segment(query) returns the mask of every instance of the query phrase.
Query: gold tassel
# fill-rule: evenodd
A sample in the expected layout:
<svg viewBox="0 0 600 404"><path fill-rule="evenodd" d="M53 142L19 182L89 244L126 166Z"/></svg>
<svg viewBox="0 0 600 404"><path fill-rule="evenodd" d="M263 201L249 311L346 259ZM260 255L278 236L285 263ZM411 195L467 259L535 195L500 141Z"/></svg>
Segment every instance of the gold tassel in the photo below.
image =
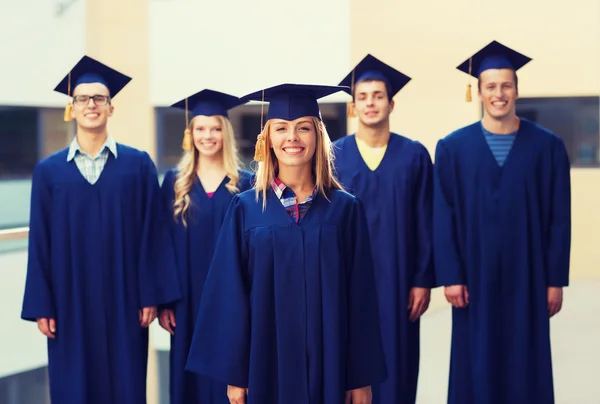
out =
<svg viewBox="0 0 600 404"><path fill-rule="evenodd" d="M182 146L183 150L188 151L192 150L193 146L193 142L190 130L189 128L186 128L184 132L184 137L182 142Z"/></svg>
<svg viewBox="0 0 600 404"><path fill-rule="evenodd" d="M254 161L259 162L264 162L266 157L266 147L265 136L262 131L264 131L263 123L264 105L264 90L262 90L261 105L261 133L258 135L256 144L255 149Z"/></svg>
<svg viewBox="0 0 600 404"><path fill-rule="evenodd" d="M347 116L350 117L356 117L356 115L354 107L354 102L352 101L353 102L348 102L347 107ZM355 73L355 69L352 70L351 79L351 95L354 101L354 85Z"/></svg>
<svg viewBox="0 0 600 404"><path fill-rule="evenodd" d="M356 117L356 115L354 107L354 103L352 102L348 102L347 107L347 116L350 117Z"/></svg>
<svg viewBox="0 0 600 404"><path fill-rule="evenodd" d="M258 135L257 141L255 147L255 151L254 160L258 162L263 162L265 159L265 148L266 144L265 141L264 136L262 133Z"/></svg>
<svg viewBox="0 0 600 404"><path fill-rule="evenodd" d="M64 112L64 121L66 122L70 122L72 119L71 110L72 112L72 106L70 101L68 101Z"/></svg>
<svg viewBox="0 0 600 404"><path fill-rule="evenodd" d="M471 85L469 81L469 84L467 85L466 102L471 102L472 100L472 96ZM469 66L468 71L469 79L470 82L472 72L472 56L469 60Z"/></svg>
<svg viewBox="0 0 600 404"><path fill-rule="evenodd" d="M71 116L72 109L72 105L70 99L67 103L64 113L64 121L69 123L72 119L72 114ZM67 96L71 96L70 90L71 84L71 72L69 72L68 75L68 81Z"/></svg>
<svg viewBox="0 0 600 404"><path fill-rule="evenodd" d="M185 112L186 128L184 131L184 137L182 143L182 147L184 151L191 151L193 148L193 141L189 127L188 108L188 100L186 97L185 104Z"/></svg>

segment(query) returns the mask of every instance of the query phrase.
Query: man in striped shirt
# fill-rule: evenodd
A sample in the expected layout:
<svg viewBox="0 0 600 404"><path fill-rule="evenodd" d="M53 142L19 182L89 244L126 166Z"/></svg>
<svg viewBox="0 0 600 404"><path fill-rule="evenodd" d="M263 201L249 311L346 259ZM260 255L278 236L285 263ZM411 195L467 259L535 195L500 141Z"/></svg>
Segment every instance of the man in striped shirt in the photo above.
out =
<svg viewBox="0 0 600 404"><path fill-rule="evenodd" d="M436 148L434 175L434 247L436 282L445 288L445 297L453 305L452 342L448 404L554 403L552 367L549 328L550 318L560 311L562 304L562 288L568 285L571 229L570 180L570 165L565 146L561 138L548 130L516 114L515 105L518 95L517 71L532 59L494 41L459 65L458 69L478 79L478 95L483 105L484 115L482 120L457 130L439 141Z"/></svg>

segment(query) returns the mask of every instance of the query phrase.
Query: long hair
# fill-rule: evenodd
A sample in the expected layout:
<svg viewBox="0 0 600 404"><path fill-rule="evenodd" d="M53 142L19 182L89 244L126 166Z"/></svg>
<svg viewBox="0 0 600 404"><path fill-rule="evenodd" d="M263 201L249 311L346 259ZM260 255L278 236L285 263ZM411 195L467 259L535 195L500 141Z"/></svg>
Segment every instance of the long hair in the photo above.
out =
<svg viewBox="0 0 600 404"><path fill-rule="evenodd" d="M316 133L316 144L315 153L312 159L312 173L318 192L327 199L326 191L333 189L343 190L342 186L333 174L333 146L324 124L321 120L315 117L311 117ZM257 147L264 147L262 154L264 157L263 161L258 162L258 166L256 170L256 180L254 185L257 202L261 193L263 200L263 211L266 206L266 198L267 192L278 171L278 161L271 147L270 135L272 120L267 121L263 130L259 136L263 136L264 142L258 142Z"/></svg>
<svg viewBox="0 0 600 404"><path fill-rule="evenodd" d="M175 200L173 206L175 221L180 217L183 223L187 228L187 217L188 211L191 205L191 200L189 194L196 179L199 160L201 156L194 144L190 150L184 152L178 164L178 172L174 186ZM218 115L217 118L221 127L223 139L223 144L222 149L224 169L229 180L226 186L230 193L234 194L238 192L239 169L241 165L233 128L230 121L224 116ZM191 132L193 137L195 119L193 118L190 123Z"/></svg>

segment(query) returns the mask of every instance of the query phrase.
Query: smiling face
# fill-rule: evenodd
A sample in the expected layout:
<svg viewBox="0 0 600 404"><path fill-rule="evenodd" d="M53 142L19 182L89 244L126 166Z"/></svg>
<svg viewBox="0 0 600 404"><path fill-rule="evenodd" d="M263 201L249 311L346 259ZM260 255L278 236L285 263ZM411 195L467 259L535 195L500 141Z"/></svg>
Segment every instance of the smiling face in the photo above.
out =
<svg viewBox="0 0 600 404"><path fill-rule="evenodd" d="M110 102L110 94L108 89L105 85L98 83L85 83L77 86L73 91L73 107L71 111L72 118L76 120L78 126L83 129L91 131L105 130L108 118L112 116L114 109Z"/></svg>
<svg viewBox="0 0 600 404"><path fill-rule="evenodd" d="M502 120L515 116L515 105L518 98L518 93L516 75L514 71L510 69L489 69L482 72L479 79L479 98L483 104L485 114L489 117L496 120Z"/></svg>
<svg viewBox="0 0 600 404"><path fill-rule="evenodd" d="M220 120L215 116L206 116L200 115L194 117L191 124L194 144L200 155L201 156L212 157L222 152L223 146L223 129Z"/></svg>
<svg viewBox="0 0 600 404"><path fill-rule="evenodd" d="M302 117L292 121L277 119L273 120L271 124L269 133L271 146L280 167L297 167L306 165L310 165L316 149L316 129L312 117Z"/></svg>
<svg viewBox="0 0 600 404"><path fill-rule="evenodd" d="M376 80L369 80L367 81L361 81L356 84L354 92L354 107L360 122L366 126L375 127L387 122L394 106L394 102L389 100L388 92L384 82Z"/></svg>

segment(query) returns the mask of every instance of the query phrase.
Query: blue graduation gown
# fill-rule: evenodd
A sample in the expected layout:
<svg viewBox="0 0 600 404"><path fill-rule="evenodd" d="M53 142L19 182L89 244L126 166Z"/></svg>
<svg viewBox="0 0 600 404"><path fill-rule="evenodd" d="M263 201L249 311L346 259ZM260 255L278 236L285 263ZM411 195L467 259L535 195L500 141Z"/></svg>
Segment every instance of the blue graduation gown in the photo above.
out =
<svg viewBox="0 0 600 404"><path fill-rule="evenodd" d="M359 198L365 207L371 242L374 247L374 260L379 299L379 304L383 342L389 378L381 385L373 389L373 404L397 403L402 404L414 403L416 399L419 364L420 321L413 322L409 321L408 300L409 292L412 287L431 288L435 286L431 232L432 220L433 167L428 150L420 143L392 133L383 160L375 170L371 170L364 161L358 149L354 135L344 137L335 141L336 156L335 160L336 174L346 190Z"/></svg>
<svg viewBox="0 0 600 404"><path fill-rule="evenodd" d="M549 286L561 287L568 286L570 245L570 165L564 144L559 137L525 119L521 119L519 132L503 166L498 165L489 148L478 122L457 131L439 141L436 152L434 198L434 245L437 279L440 285L467 285L470 303L466 309L453 309L452 346L448 403L529 404L554 404L547 292Z"/></svg>
<svg viewBox="0 0 600 404"><path fill-rule="evenodd" d="M216 242L226 211L233 196L224 185L230 180L226 177L210 199L206 193L197 177L190 192L191 205L187 213L187 229L178 217L176 222L173 215L174 187L177 171L171 169L165 176L162 187L162 191L177 264L177 271L182 291L182 299L171 307L175 311L176 323L175 335L171 337L170 364L170 404L222 404L228 402L226 393L227 385L184 370L192 338L203 287L211 262ZM238 187L242 192L252 187L252 175L245 171L240 171Z"/></svg>
<svg viewBox="0 0 600 404"><path fill-rule="evenodd" d="M266 209L263 213L262 196L256 202L254 189L234 197L226 215L206 282L187 365L188 370L206 375L229 385L249 388L248 404L278 403L295 404L344 404L345 391L379 383L385 378L385 363L382 349L370 246L363 208L355 197L342 191L328 192L329 201L318 193L301 223L294 223L273 191L268 189Z"/></svg>
<svg viewBox="0 0 600 404"><path fill-rule="evenodd" d="M100 404L113 403L142 404L146 403L146 378L148 343L148 329L140 327L138 309L175 301L180 296L172 249L168 248L168 229L163 219L158 177L153 163L146 153L118 144L118 159L111 154L99 179L94 185L88 183L79 171L74 161L67 162L68 149L55 153L37 164L33 175L27 276L21 317L32 322L39 318L55 318L57 327L55 339L48 339L50 395L53 403L70 404Z"/></svg>

